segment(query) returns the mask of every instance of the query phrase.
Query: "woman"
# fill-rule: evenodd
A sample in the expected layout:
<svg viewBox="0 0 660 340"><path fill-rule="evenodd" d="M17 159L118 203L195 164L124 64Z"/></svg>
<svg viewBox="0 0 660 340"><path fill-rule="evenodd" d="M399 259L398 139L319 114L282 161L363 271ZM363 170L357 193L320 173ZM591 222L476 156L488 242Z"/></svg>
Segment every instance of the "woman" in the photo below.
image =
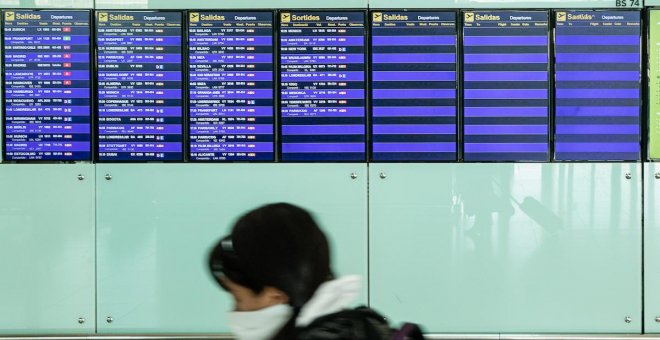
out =
<svg viewBox="0 0 660 340"><path fill-rule="evenodd" d="M242 216L235 224L230 235L225 237L215 246L210 255L209 264L212 273L217 282L232 295L235 301L235 310L229 313L229 326L238 338L244 340L283 339L388 339L393 335L384 318L367 308L347 309L360 294L360 279L354 276L335 278L330 267L330 257L327 239L309 213L303 209L287 203L278 203L261 207Z"/></svg>

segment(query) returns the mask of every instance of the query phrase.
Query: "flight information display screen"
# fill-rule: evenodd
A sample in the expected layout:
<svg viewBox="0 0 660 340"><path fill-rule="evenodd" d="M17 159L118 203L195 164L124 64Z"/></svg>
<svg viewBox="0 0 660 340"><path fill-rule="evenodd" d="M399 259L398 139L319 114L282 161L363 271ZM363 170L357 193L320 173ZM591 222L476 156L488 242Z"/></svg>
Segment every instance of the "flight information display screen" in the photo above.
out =
<svg viewBox="0 0 660 340"><path fill-rule="evenodd" d="M556 62L555 88L556 107L555 130L555 159L560 160L596 161L601 160L640 160L641 50L640 11L594 11L574 10L556 12L555 58Z"/></svg>
<svg viewBox="0 0 660 340"><path fill-rule="evenodd" d="M433 161L457 159L457 113L456 52L457 40L456 13L431 11L418 12L394 11L372 12L371 43L372 139L372 159L376 161Z"/></svg>
<svg viewBox="0 0 660 340"><path fill-rule="evenodd" d="M366 161L365 64L365 12L299 12L280 12L280 75L281 159L286 161Z"/></svg>
<svg viewBox="0 0 660 340"><path fill-rule="evenodd" d="M118 12L97 12L98 118L98 159L102 161L162 161L183 159L183 124L182 120L183 106L182 14L178 12Z"/></svg>
<svg viewBox="0 0 660 340"><path fill-rule="evenodd" d="M549 159L549 114L549 46L548 13L544 11L475 11L464 13L464 48L463 52L464 66L464 122L464 160L469 161L545 161Z"/></svg>
<svg viewBox="0 0 660 340"><path fill-rule="evenodd" d="M190 12L189 17L189 72L190 78L189 97L190 159L200 161L274 161L274 109L273 16L272 12Z"/></svg>
<svg viewBox="0 0 660 340"><path fill-rule="evenodd" d="M82 161L91 159L91 90L90 11L7 10L3 12L4 36L3 50L4 82L4 154L6 160Z"/></svg>

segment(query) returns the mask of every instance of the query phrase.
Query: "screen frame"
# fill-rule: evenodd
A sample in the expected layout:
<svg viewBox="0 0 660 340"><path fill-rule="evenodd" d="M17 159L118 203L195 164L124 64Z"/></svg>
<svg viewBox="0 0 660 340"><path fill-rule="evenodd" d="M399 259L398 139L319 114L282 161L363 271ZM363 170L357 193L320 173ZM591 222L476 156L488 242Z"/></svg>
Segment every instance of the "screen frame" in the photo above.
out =
<svg viewBox="0 0 660 340"><path fill-rule="evenodd" d="M645 71L649 69L644 67L648 62L648 56L644 55L645 45L644 41L649 39L649 34L646 35L646 39L644 39L645 27L645 16L641 8L617 8L613 9L601 8L559 8L551 10L551 19L553 27L552 42L553 49L552 62L553 62L552 69L556 68L556 13L564 11L603 12L638 12L640 16L640 66L639 70L640 74L639 85L640 96L639 115L639 125L638 142L640 147L637 160L560 160L556 159L556 150L555 146L556 140L556 103L556 98L553 102L553 110L552 115L553 119L551 127L552 137L552 149L551 162L562 163L639 163L644 161L645 146L643 142L644 138L644 107L648 105L647 99L644 92ZM552 90L554 99L556 91L556 71L552 75ZM650 84L647 80L647 88ZM646 11L647 15L650 12ZM647 154L646 158L649 158Z"/></svg>
<svg viewBox="0 0 660 340"><path fill-rule="evenodd" d="M0 91L2 91L1 114L2 112L2 148L2 163L14 163L18 164L23 163L56 164L61 163L65 164L80 163L94 163L96 154L95 149L97 135L95 130L96 120L95 110L94 108L96 100L96 79L95 77L96 63L95 53L95 23L92 14L93 10L81 8L63 9L47 9L41 8L31 9L17 9L1 9L0 14L2 18L0 21L0 44L2 44L0 56L0 72L2 72L2 81L0 85ZM7 136L6 94L5 45L5 18L4 13L9 11L34 12L86 12L88 16L88 26L90 43L89 46L89 92L89 97L90 101L89 108L89 124L90 128L89 149L90 156L85 159L62 159L40 160L21 160L9 159L7 156Z"/></svg>
<svg viewBox="0 0 660 340"><path fill-rule="evenodd" d="M185 39L187 57L185 60L185 82L186 86L185 90L187 98L187 104L185 128L186 135L185 142L185 156L187 161L191 163L273 163L278 161L278 135L277 137L278 125L277 114L279 107L279 103L276 92L279 92L279 78L278 74L279 66L279 60L278 56L279 46L277 38L278 29L275 10L263 9L250 10L248 9L189 9L185 11L186 31L186 41ZM190 92L191 88L189 79L190 77L190 63L189 59L190 53L190 46L189 41L190 37L189 12L220 13L225 13L229 12L236 13L271 13L272 35L272 54L273 60L272 64L273 68L272 73L272 88L273 92L272 119L273 154L272 159L268 160L201 160L193 159L190 154L192 139L190 132L191 123L190 118Z"/></svg>
<svg viewBox="0 0 660 340"><path fill-rule="evenodd" d="M99 155L99 117L98 111L100 107L98 99L95 102L95 108L96 118L94 123L97 140L94 146L94 155L97 163L183 163L187 161L185 121L188 118L186 114L187 110L188 95L186 90L187 86L187 78L184 63L187 63L188 54L185 42L187 42L187 21L185 16L184 18L185 11L181 10L114 10L110 9L106 10L100 9L95 9L93 19L94 27L94 39L93 43L94 55L94 81L98 86L98 33L98 12L117 13L179 13L181 16L181 54L183 62L181 71L182 77L182 86L181 84L182 98L181 131L182 145L181 158L173 160L102 160ZM96 92L99 90L97 85Z"/></svg>
<svg viewBox="0 0 660 340"><path fill-rule="evenodd" d="M368 140L368 163L456 163L460 161L461 147L461 143L459 127L462 123L459 118L462 107L462 94L460 89L460 85L462 80L462 37L459 29L460 21L460 11L456 9L428 8L405 8L401 9L393 8L387 8L383 9L377 8L370 8L367 16L368 22L369 52L368 58L369 68L369 97L368 108L369 124L368 129L369 133ZM372 12L416 12L439 13L455 13L456 47L455 70L456 74L455 87L456 97L455 122L456 126L455 139L456 148L454 153L456 157L452 160L375 160L373 148L373 110L374 106L372 93L373 89L372 68L372 59L373 53L372 49L373 37L373 24Z"/></svg>
<svg viewBox="0 0 660 340"><path fill-rule="evenodd" d="M553 48L553 44L554 40L553 36L552 21L550 16L552 10L545 8L470 8L468 9L460 9L460 14L458 20L460 27L459 35L461 48L460 61L461 66L460 69L461 74L460 79L460 89L461 95L459 128L460 134L459 140L461 144L460 151L459 162L466 163L546 163L552 162L552 140L551 121L553 116L552 107L554 100L554 93L553 89L554 85L553 68L554 63ZM548 76L548 92L547 139L547 157L543 160L465 160L465 139L464 126L465 118L464 79L464 65L463 60L464 53L463 49L465 36L464 31L464 12L530 12L528 11L546 13L548 20L547 32L548 46L548 64L547 68Z"/></svg>
<svg viewBox="0 0 660 340"><path fill-rule="evenodd" d="M369 109L371 97L370 96L371 89L369 88L371 68L369 61L370 50L369 45L370 41L369 30L369 21L368 14L370 13L368 9L364 8L353 9L349 8L344 8L334 9L330 8L316 9L287 9L277 9L275 18L276 28L274 34L278 39L276 54L277 64L276 90L277 111L276 115L277 121L277 162L286 163L368 163L369 159L370 129ZM281 103L282 97L281 76L282 72L280 60L281 56L280 43L280 32L281 26L280 14L284 12L335 13L361 13L363 16L364 24L363 28L364 32L363 36L364 46L364 104L364 157L360 160L284 160L282 149L282 107Z"/></svg>

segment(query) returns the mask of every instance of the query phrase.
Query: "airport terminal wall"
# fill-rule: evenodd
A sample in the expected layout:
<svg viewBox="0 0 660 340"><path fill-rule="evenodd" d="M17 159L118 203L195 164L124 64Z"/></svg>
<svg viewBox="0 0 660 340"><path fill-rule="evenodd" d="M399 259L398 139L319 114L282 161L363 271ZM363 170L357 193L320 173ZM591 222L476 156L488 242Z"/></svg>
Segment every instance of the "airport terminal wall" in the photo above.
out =
<svg viewBox="0 0 660 340"><path fill-rule="evenodd" d="M476 338L500 338L500 334L532 334L550 339L555 334L660 334L660 165L660 53L660 0L518 1L455 0L219 1L187 0L2 0L2 162L0 166L0 336L176 336L229 333L224 314L231 308L230 297L215 284L206 269L206 254L242 212L272 202L288 201L311 210L329 236L336 275L359 274L364 280L360 301L387 315L391 322L414 321L439 338L466 333Z"/></svg>

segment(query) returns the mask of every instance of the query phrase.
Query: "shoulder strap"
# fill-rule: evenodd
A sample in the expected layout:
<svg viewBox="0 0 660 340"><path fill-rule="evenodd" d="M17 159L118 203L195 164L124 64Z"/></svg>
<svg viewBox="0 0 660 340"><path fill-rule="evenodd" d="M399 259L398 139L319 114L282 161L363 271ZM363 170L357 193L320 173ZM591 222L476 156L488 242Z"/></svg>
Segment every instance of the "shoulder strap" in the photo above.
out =
<svg viewBox="0 0 660 340"><path fill-rule="evenodd" d="M392 340L423 340L425 339L422 332L420 328L417 324L411 323L404 323L401 328L394 333Z"/></svg>

